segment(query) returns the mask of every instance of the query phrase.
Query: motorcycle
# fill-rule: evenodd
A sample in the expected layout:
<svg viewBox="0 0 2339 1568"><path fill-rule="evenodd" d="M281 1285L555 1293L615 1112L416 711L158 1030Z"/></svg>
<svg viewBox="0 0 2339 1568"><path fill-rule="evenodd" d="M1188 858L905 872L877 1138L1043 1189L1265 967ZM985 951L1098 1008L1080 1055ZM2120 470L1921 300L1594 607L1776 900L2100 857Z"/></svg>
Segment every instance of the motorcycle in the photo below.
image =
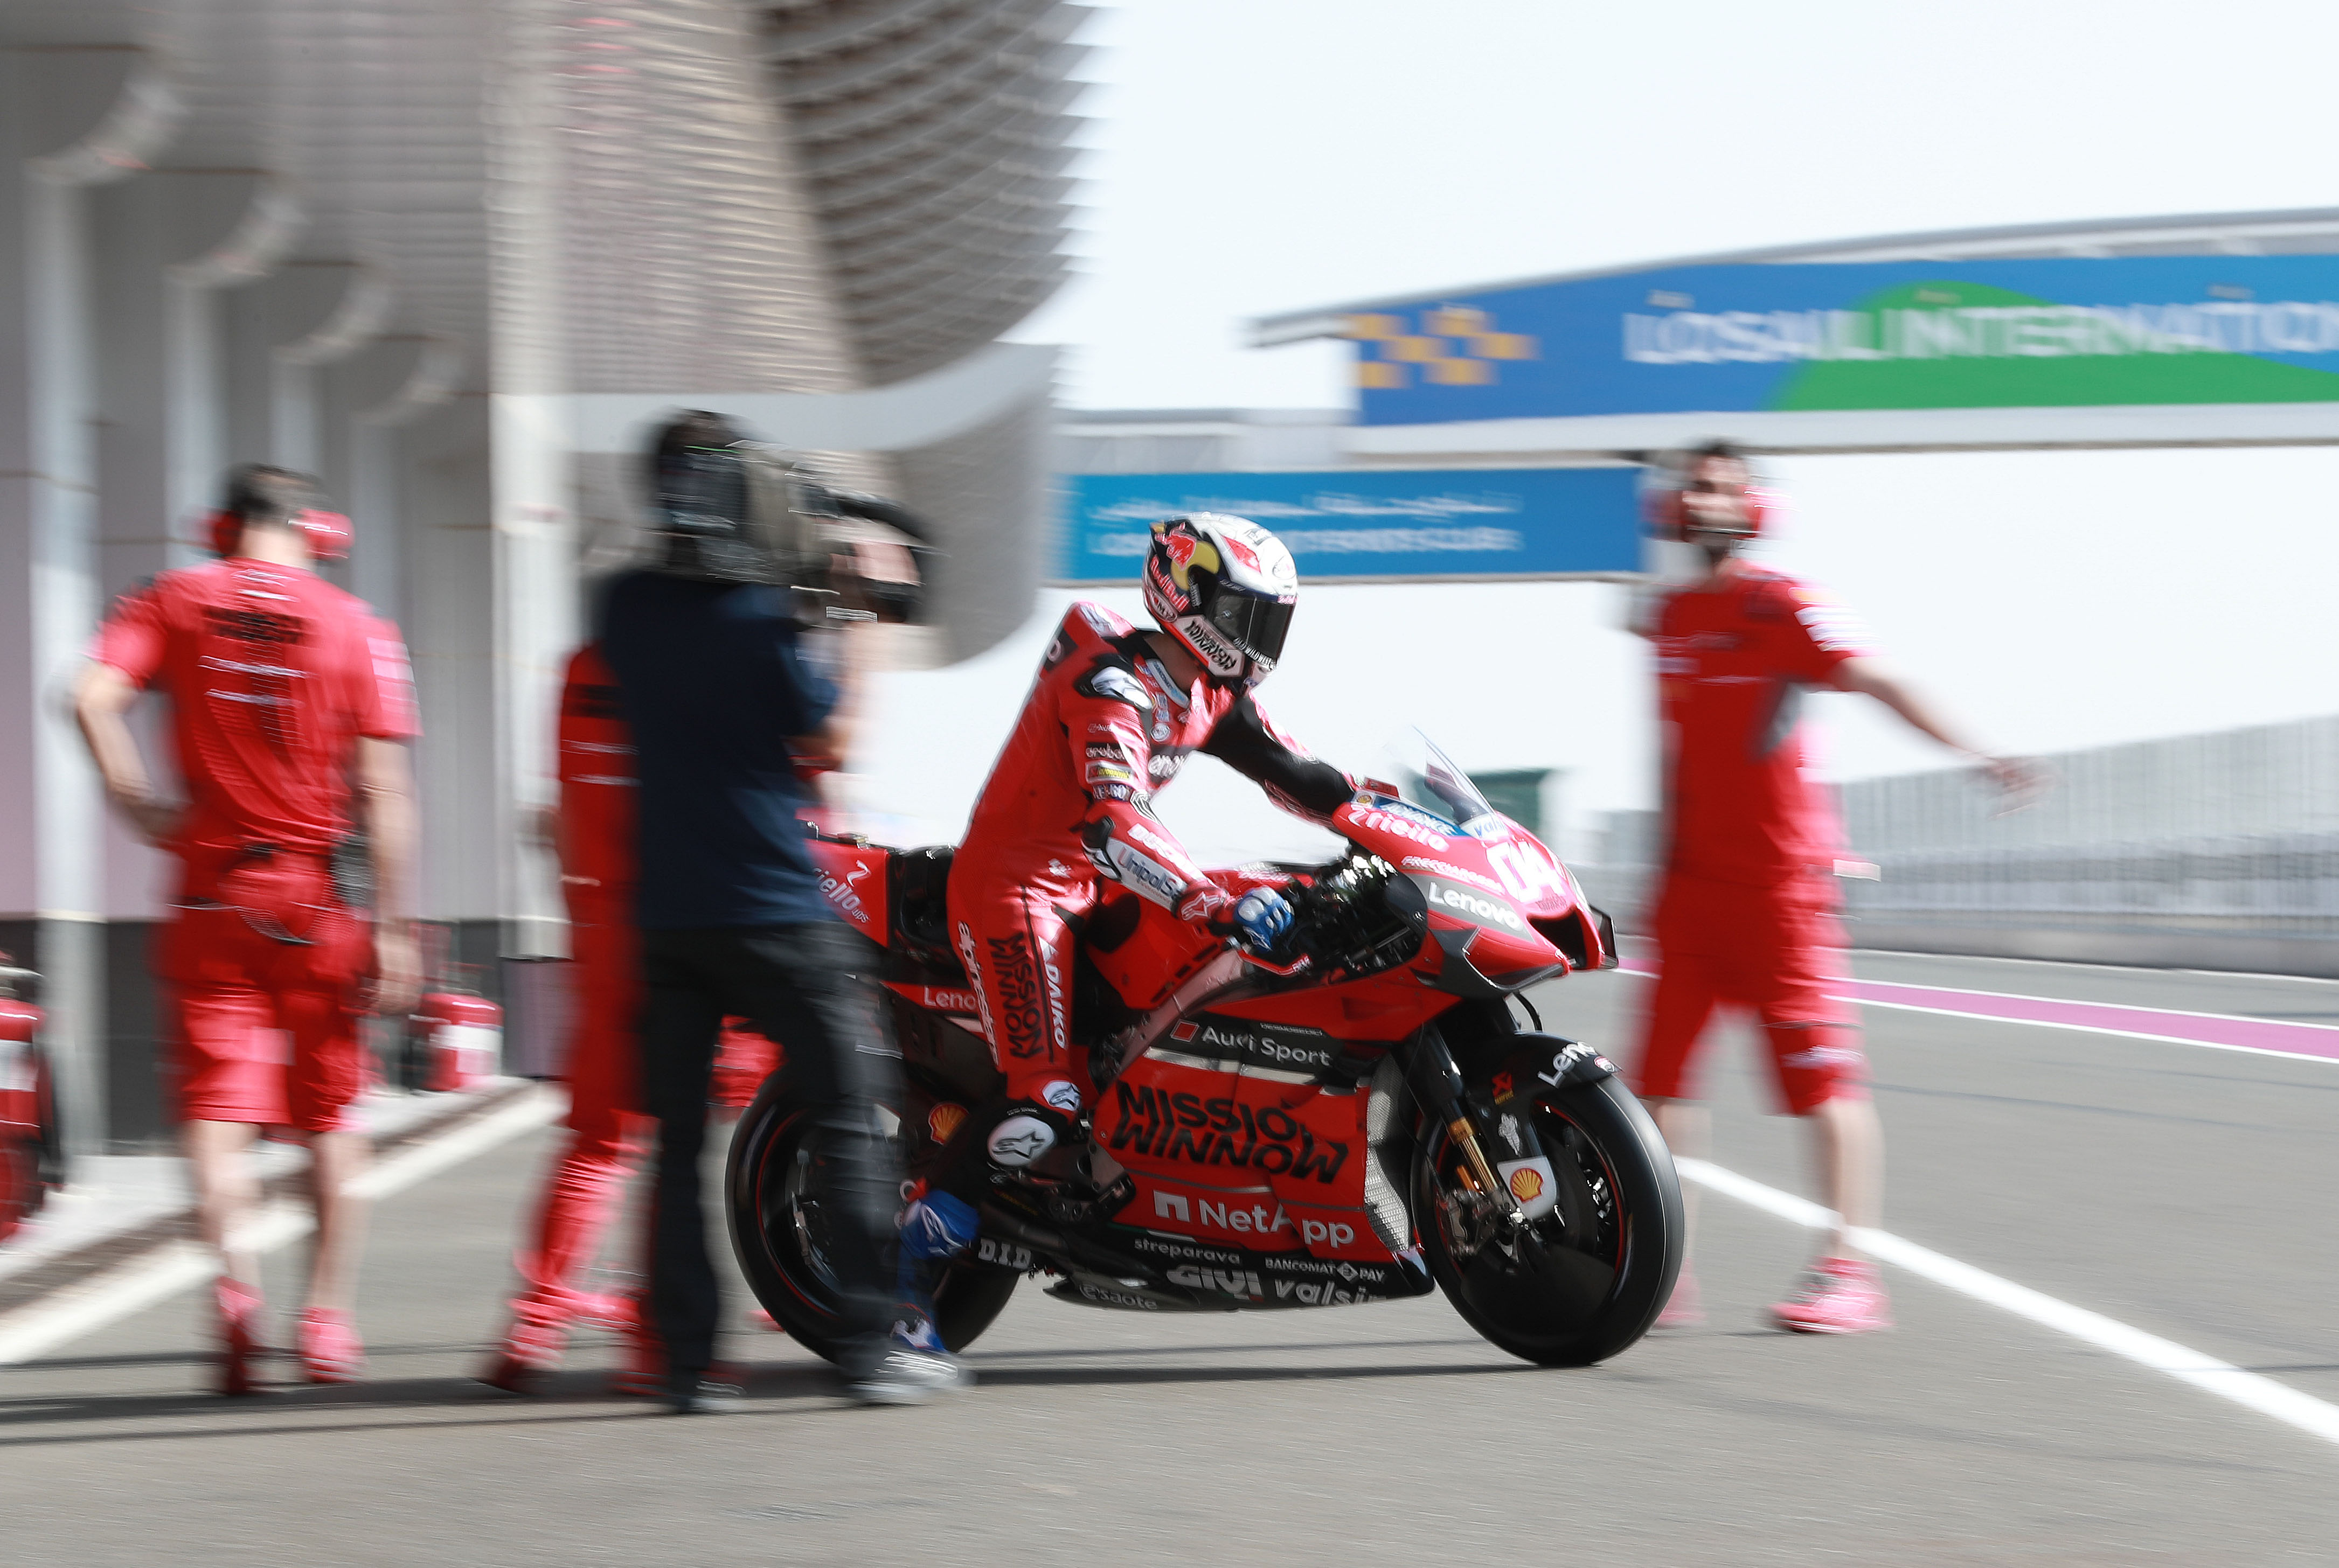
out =
<svg viewBox="0 0 2339 1568"><path fill-rule="evenodd" d="M1330 822L1347 849L1327 864L1252 865L1209 874L1232 892L1274 885L1295 908L1292 941L1270 960L1215 941L1110 881L1081 926L1072 980L1074 1034L1088 1056L1080 1133L1021 1170L995 1172L976 1242L945 1270L934 1291L937 1329L953 1351L976 1340L1026 1277L1052 1277L1050 1295L1071 1303L1141 1313L1334 1307L1443 1293L1473 1328L1508 1353L1545 1366L1586 1366L1637 1341L1671 1296L1685 1242L1679 1178L1654 1124L1598 1050L1542 1031L1527 988L1616 962L1614 931L1554 855L1486 799L1423 736L1400 784L1367 780ZM914 1182L1003 1090L947 929L948 846L900 851L824 833L812 843L824 891L842 916L873 941L903 1058L903 1102L884 1109L905 1170ZM728 1157L725 1198L735 1252L755 1294L778 1324L820 1355L840 1352L836 1281L827 1260L824 1139L783 1064L742 1118Z"/></svg>
<svg viewBox="0 0 2339 1568"><path fill-rule="evenodd" d="M44 1208L48 1193L64 1186L64 1159L54 1080L47 1057L38 1040L44 1015L22 994L38 980L34 971L15 967L9 954L0 952L0 1241L6 1241Z"/></svg>

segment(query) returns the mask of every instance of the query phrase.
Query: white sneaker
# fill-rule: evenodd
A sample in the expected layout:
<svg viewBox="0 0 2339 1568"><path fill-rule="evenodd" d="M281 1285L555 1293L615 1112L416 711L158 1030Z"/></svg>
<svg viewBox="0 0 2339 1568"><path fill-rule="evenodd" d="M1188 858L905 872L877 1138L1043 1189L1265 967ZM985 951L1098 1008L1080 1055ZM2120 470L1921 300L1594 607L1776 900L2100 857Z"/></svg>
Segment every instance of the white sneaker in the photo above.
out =
<svg viewBox="0 0 2339 1568"><path fill-rule="evenodd" d="M973 1386L973 1376L958 1360L945 1354L933 1354L893 1344L870 1367L849 1379L848 1391L862 1403L873 1405L913 1405L923 1403L937 1393L955 1392Z"/></svg>

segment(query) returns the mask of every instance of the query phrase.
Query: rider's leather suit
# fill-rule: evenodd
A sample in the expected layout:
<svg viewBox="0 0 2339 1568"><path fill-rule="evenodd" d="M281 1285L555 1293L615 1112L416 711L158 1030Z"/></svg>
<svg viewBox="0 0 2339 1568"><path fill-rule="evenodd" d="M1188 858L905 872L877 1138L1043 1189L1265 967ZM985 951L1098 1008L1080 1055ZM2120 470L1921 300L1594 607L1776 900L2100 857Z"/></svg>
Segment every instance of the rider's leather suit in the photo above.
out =
<svg viewBox="0 0 2339 1568"><path fill-rule="evenodd" d="M1177 689L1141 634L1103 606L1081 601L1068 612L1049 648L1023 709L982 792L947 884L952 939L978 997L995 1062L1008 1080L1008 1099L1071 1114L1080 1103L1071 1038L1072 925L1096 904L1099 879L1111 880L1192 922L1223 934L1234 898L1207 876L1150 808L1150 794L1175 777L1190 752L1203 751L1261 784L1276 804L1310 821L1324 821L1353 794L1351 780L1271 725L1248 691L1198 681L1190 690Z"/></svg>

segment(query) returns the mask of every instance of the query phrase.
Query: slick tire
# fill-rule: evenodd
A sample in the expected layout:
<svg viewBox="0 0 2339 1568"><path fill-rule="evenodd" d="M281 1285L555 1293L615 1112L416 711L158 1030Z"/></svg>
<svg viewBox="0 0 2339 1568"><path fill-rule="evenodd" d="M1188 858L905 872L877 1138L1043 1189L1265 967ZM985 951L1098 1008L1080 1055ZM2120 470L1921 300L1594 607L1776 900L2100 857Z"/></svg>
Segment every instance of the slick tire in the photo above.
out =
<svg viewBox="0 0 2339 1568"><path fill-rule="evenodd" d="M1491 1343L1525 1360L1553 1366L1587 1366L1611 1357L1637 1342L1665 1305L1679 1272L1687 1238L1679 1180L1669 1151L1649 1115L1620 1080L1614 1078L1541 1093L1535 1101L1535 1127L1559 1180L1558 1204L1508 1248L1491 1241L1470 1251L1471 1241L1498 1231L1454 1218L1460 1157L1439 1130L1416 1154L1414 1177L1415 1211L1422 1244L1435 1279L1461 1316Z"/></svg>
<svg viewBox="0 0 2339 1568"><path fill-rule="evenodd" d="M790 1335L814 1352L835 1362L844 1352L839 1293L824 1252L825 1223L821 1212L820 1142L824 1135L795 1091L792 1073L784 1069L769 1080L735 1127L725 1169L725 1206L735 1257L755 1298ZM937 1326L947 1347L955 1352L977 1338L1003 1310L1021 1276L963 1261L947 1269L933 1289Z"/></svg>

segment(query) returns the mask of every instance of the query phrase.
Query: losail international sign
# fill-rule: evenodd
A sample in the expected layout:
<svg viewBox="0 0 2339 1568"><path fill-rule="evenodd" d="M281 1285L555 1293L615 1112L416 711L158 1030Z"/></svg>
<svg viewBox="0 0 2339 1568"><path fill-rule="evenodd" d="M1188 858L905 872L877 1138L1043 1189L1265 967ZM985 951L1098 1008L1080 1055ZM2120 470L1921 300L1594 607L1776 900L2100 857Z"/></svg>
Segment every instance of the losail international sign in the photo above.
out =
<svg viewBox="0 0 2339 1568"><path fill-rule="evenodd" d="M1610 432L1693 430L1697 416L1732 415L1712 430L1782 446L1821 445L1952 444L1959 429L1985 434L1975 444L2018 444L2026 428L2048 443L2070 437L2339 439L2339 256L2317 254L1690 265L1493 290L1350 312L1344 334L1357 342L1361 426L1372 428L1523 420L1626 420ZM1406 447L1366 437L1360 449L1396 452Z"/></svg>
<svg viewBox="0 0 2339 1568"><path fill-rule="evenodd" d="M1636 573L1642 565L1638 534L1637 470L1626 467L1521 469L1356 470L1070 476L1065 480L1060 584L1135 583L1156 520L1202 511L1233 513L1272 529L1292 551L1304 581L1611 577Z"/></svg>

